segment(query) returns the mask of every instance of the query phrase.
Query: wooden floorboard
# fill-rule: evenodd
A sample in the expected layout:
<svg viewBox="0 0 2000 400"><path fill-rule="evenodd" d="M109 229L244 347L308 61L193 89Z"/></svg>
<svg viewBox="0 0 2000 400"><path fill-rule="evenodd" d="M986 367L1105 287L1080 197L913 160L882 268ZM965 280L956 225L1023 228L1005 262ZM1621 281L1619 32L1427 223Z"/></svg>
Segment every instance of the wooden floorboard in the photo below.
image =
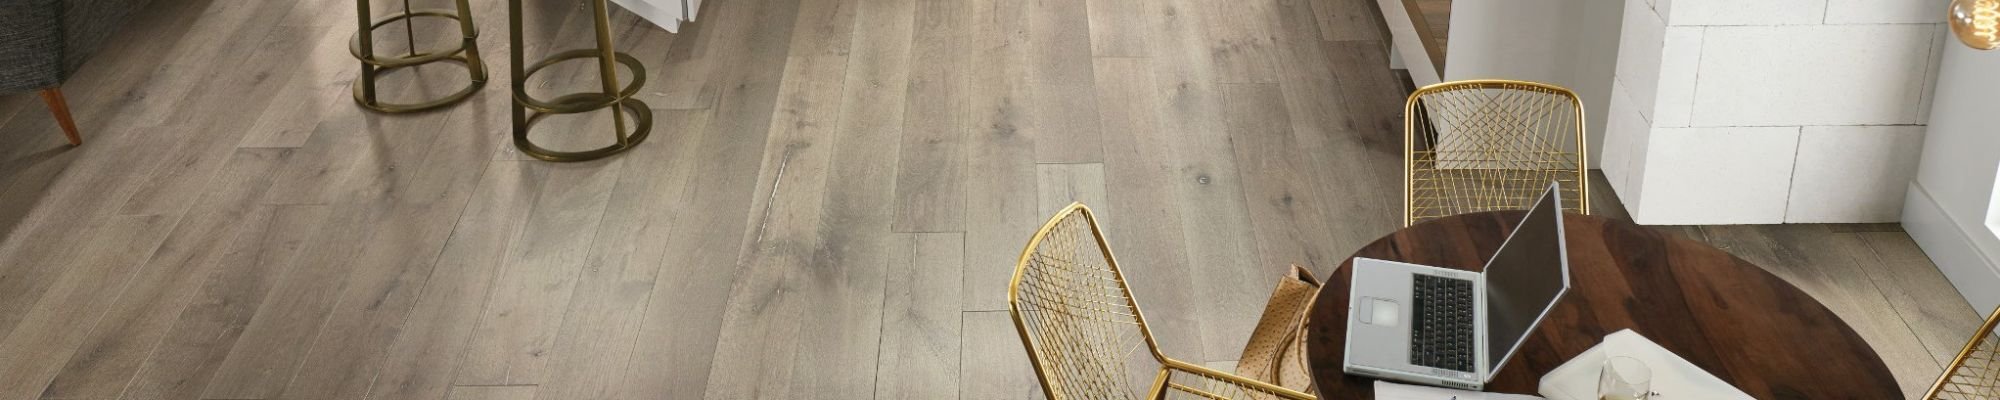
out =
<svg viewBox="0 0 2000 400"><path fill-rule="evenodd" d="M875 399L934 399L959 397L962 329L957 294L963 259L963 235L958 233L916 233L898 235L891 240L882 314L881 347L877 367ZM982 381L986 377L971 377Z"/></svg>
<svg viewBox="0 0 2000 400"><path fill-rule="evenodd" d="M799 30L792 43L807 54L788 56L755 192L751 200L750 221L722 325L706 396L713 398L773 398L808 397L821 392L847 396L873 392L873 385L840 375L858 370L872 377L872 364L857 360L850 352L871 350L840 339L860 330L880 333L873 313L842 321L826 314L852 311L842 295L872 287L879 297L881 263L833 264L836 250L843 259L882 251L875 248L839 248L839 239L865 239L831 236L820 229L826 209L826 193L834 187L828 182L847 57L824 54L828 47L847 45L824 40L823 33ZM827 18L834 14L835 0L800 0L800 20ZM824 340L840 341L844 346L815 346ZM842 369L815 367L826 365L845 365ZM860 235L887 233L860 231Z"/></svg>
<svg viewBox="0 0 2000 400"><path fill-rule="evenodd" d="M1007 286L1023 244L1050 213L1076 200L1091 205L1167 355L1229 370L1287 263L1327 273L1351 252L1398 226L1402 108L1409 87L1387 64L1386 42L1370 0L1030 0L714 0L680 33L667 33L619 9L611 17L618 48L646 63L648 84L636 96L655 109L653 135L636 149L608 160L562 165L533 160L511 146L504 1L472 0L490 80L471 99L443 110L389 116L354 106L350 84L360 71L346 49L355 19L351 3L335 0L153 2L63 86L84 130L85 145L69 148L33 94L0 95L0 193L0 399L569 399L614 398L1034 399L1043 396L1007 308ZM1964 342L1985 310L1972 310L1906 233L1894 224L1656 227L1663 232L1717 245L1814 294L1870 343L1909 393L1921 391ZM590 45L587 1L524 2L529 57ZM533 135L553 146L591 146L610 138L611 118L595 113L550 118ZM382 80L384 95L402 100L439 95L466 78L457 66L426 66ZM526 84L537 97L595 88L598 72L584 61L554 66ZM1593 206L1601 216L1627 218L1614 193L1594 174ZM383 28L382 51L404 51L398 26Z"/></svg>
<svg viewBox="0 0 2000 400"><path fill-rule="evenodd" d="M1309 165L1296 140L1280 86L1273 84L1223 84L1221 88L1227 144L1235 156L1236 176L1217 179L1234 179L1241 184L1243 203L1248 212L1257 257L1206 267L1215 270L1210 276L1224 275L1217 282L1230 282L1232 286L1213 294L1230 308L1208 321L1219 326L1209 330L1222 338L1247 338L1278 276L1282 276L1288 265L1296 264L1330 272L1347 254L1331 254L1329 247L1336 245L1319 182L1312 178L1319 173ZM1190 237L1189 240L1204 240L1208 237Z"/></svg>
<svg viewBox="0 0 2000 400"><path fill-rule="evenodd" d="M1102 210L1109 242L1118 248L1150 247L1156 250L1136 253L1121 253L1121 261L1134 271L1130 276L1135 294L1147 299L1148 318L1161 328L1157 333L1163 344L1182 357L1202 357L1213 352L1211 342L1204 339L1205 304L1213 304L1197 291L1184 290L1195 285L1195 275L1190 267L1189 250L1179 246L1144 246L1148 243L1184 243L1183 200L1175 198L1179 174L1161 173L1177 169L1178 161L1170 137L1159 133L1159 103L1152 70L1144 59L1116 57L1097 58L1095 68L1100 79L1097 92L1106 152L1103 173L1105 202L1092 205ZM1225 344L1221 347L1241 346Z"/></svg>
<svg viewBox="0 0 2000 400"><path fill-rule="evenodd" d="M34 398L44 391L87 337L76 333L91 331L115 303L116 297L101 295L105 291L119 291L131 283L133 275L171 228L173 219L160 216L114 217L94 227L89 251L69 263L69 272L52 284L52 288L22 320L24 325L0 341L0 360L8 360L0 369L0 396L7 398Z"/></svg>
<svg viewBox="0 0 2000 400"><path fill-rule="evenodd" d="M471 337L455 380L459 385L543 384L548 360L544 355L555 342L556 329L561 326L567 305L574 294L585 256L595 239L623 160L609 160L594 165L578 164L555 166L549 173L541 195L528 216L521 235L496 279L479 324Z"/></svg>
<svg viewBox="0 0 2000 400"><path fill-rule="evenodd" d="M373 376L370 398L440 398L450 387L450 378L463 354L464 345L476 325L493 281L518 237L547 174L541 166L517 161L490 161L472 201L456 223L456 232L444 245L431 270L430 276L394 340L386 348L380 369Z"/></svg>
<svg viewBox="0 0 2000 400"><path fill-rule="evenodd" d="M965 400L1023 400L1046 399L1023 350L1007 311L974 311L960 313L960 365L958 379L957 398Z"/></svg>
<svg viewBox="0 0 2000 400"><path fill-rule="evenodd" d="M1334 41L1355 40L1378 41L1386 40L1383 36L1387 30L1376 6L1365 0L1303 0L1310 3L1310 8L1317 20L1322 39Z"/></svg>
<svg viewBox="0 0 2000 400"><path fill-rule="evenodd" d="M336 205L326 222L321 225L290 271L263 300L221 364L204 392L204 397L251 398L274 396L281 393L319 332L347 276L349 260L364 247L374 227L387 219L380 207L360 204Z"/></svg>
<svg viewBox="0 0 2000 400"><path fill-rule="evenodd" d="M1148 27L1151 23L1148 13L1152 11L1154 2L1142 0L1092 0L1083 2L1088 9L1087 23L1090 31L1091 55L1098 57L1148 57L1150 46L1149 39L1145 37L1150 31Z"/></svg>
<svg viewBox="0 0 2000 400"><path fill-rule="evenodd" d="M1206 44L1214 62L1214 80L1221 83L1276 83L1278 79L1276 71L1278 61L1274 59L1274 28L1272 24L1276 0L1248 0L1239 2L1193 2L1193 14L1205 22L1208 34Z"/></svg>
<svg viewBox="0 0 2000 400"><path fill-rule="evenodd" d="M762 94L738 90L722 93L717 107L702 124L688 124L686 133L699 135L691 145L698 149L692 163L685 166L690 184L680 190L676 202L683 205L673 212L670 238L663 246L654 294L650 297L627 369L621 376L623 398L700 398L705 391L720 324L727 305L730 285L737 275L737 256L748 222L749 202L757 175L756 164L764 146L763 128L748 130L747 126L723 122L718 118L759 118L758 107L770 107L772 99L767 91ZM661 171L669 175L682 171Z"/></svg>
<svg viewBox="0 0 2000 400"><path fill-rule="evenodd" d="M391 202L393 209L389 214L395 228L378 227L363 249L349 263L350 273L319 334L281 396L292 397L329 393L336 397L356 397L366 394L387 355L379 351L361 352L342 349L381 349L391 346L433 273L439 256L483 181L483 168L455 168L451 166L486 164L486 159L478 149L489 141L475 140L476 136L441 136L416 158L395 162L414 164L417 168L383 169L378 172L388 183L364 186L352 196L372 202Z"/></svg>
<svg viewBox="0 0 2000 400"><path fill-rule="evenodd" d="M470 400L474 399L489 400L530 400L535 399L539 391L539 387L531 385L517 385L513 386L454 386L450 388L449 400Z"/></svg>
<svg viewBox="0 0 2000 400"><path fill-rule="evenodd" d="M244 220L247 229L237 235L229 251L210 274L196 298L181 312L172 330L157 346L124 390L124 395L137 398L194 398L199 396L254 313L256 307L288 271L300 250L326 216L330 208L323 205L262 205Z"/></svg>
<svg viewBox="0 0 2000 400"><path fill-rule="evenodd" d="M1006 310L1006 285L1024 241L1048 217L1039 210L1035 163L1035 138L1042 126L1031 100L1033 93L1028 80L1029 9L1026 2L1006 0L974 0L956 8L959 21L976 21L965 28L970 46L943 44L952 47L968 47L964 92L970 112L962 128L966 155L961 176L965 201L961 211L967 249L963 276L963 311ZM927 101L914 95L906 100L914 104ZM919 23L925 23L924 15L919 14Z"/></svg>
<svg viewBox="0 0 2000 400"><path fill-rule="evenodd" d="M1948 365L1956 353L1979 327L1979 317L1991 311L1972 309L1937 269L1930 265L1927 258L1908 235L1902 233L1873 232L1857 234L1873 254L1873 258L1864 258L1860 266L1874 282L1876 287L1895 308L1896 313L1936 359L1940 365Z"/></svg>
<svg viewBox="0 0 2000 400"><path fill-rule="evenodd" d="M1027 56L1025 73L1030 96L1023 105L1036 117L1038 129L1034 131L1035 161L1045 163L1081 163L1101 161L1103 149L1099 130L1092 55L1091 34L1085 2L1072 0L1023 0L1027 9L1026 38Z"/></svg>
<svg viewBox="0 0 2000 400"><path fill-rule="evenodd" d="M917 1L912 12L913 23L908 53L902 56L899 66L906 71L905 82L881 82L906 88L894 191L895 230L899 232L939 232L964 230L967 202L966 150L968 145L968 96L953 95L969 90L968 70L975 66L967 63L972 50L962 45L974 25L968 22L973 9L958 2Z"/></svg>

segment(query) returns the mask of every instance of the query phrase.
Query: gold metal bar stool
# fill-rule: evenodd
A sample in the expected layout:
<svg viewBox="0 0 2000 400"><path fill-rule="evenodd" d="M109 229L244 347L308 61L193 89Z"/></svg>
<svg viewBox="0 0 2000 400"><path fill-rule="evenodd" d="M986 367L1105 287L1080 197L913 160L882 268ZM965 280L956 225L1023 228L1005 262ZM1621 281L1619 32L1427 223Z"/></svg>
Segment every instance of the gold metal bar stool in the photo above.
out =
<svg viewBox="0 0 2000 400"><path fill-rule="evenodd" d="M509 0L510 61L513 103L511 112L514 145L523 153L544 161L567 162L594 160L622 152L636 146L648 136L652 123L652 111L646 104L633 97L644 85L646 73L642 64L632 56L616 51L612 41L607 0L592 0L597 48L562 51L531 65L524 63L521 0ZM550 115L589 112L617 106L624 110L613 109L615 143L596 149L580 151L560 151L541 147L529 139L528 134L535 123ZM603 91L568 94L548 100L535 99L526 92L528 77L552 65L565 61L584 58L597 58ZM624 64L633 76L630 83L620 87L617 64ZM628 117L632 120L628 129Z"/></svg>
<svg viewBox="0 0 2000 400"><path fill-rule="evenodd" d="M416 10L411 8L409 0L402 0L403 11L379 20L372 20L369 0L357 0L359 29L350 41L350 52L361 62L362 74L353 84L355 102L366 108L387 113L400 113L426 110L455 103L465 99L482 87L487 79L487 73L479 56L476 41L477 33L467 0L455 0L456 10ZM388 103L378 99L376 84L379 76L391 70L430 63L439 61L458 62L468 70L470 81L465 88L442 98L414 103ZM421 17L449 19L458 22L462 39L459 45L453 48L420 52L417 48L415 33L416 20ZM409 48L405 56L381 56L374 53L373 31L396 21L404 21Z"/></svg>

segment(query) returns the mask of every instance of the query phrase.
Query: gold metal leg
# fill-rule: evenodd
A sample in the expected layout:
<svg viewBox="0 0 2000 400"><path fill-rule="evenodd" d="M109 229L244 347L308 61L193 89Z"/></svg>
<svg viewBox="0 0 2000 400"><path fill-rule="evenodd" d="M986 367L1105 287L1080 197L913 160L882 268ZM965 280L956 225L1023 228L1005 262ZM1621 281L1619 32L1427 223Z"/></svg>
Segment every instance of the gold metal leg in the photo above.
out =
<svg viewBox="0 0 2000 400"><path fill-rule="evenodd" d="M523 153L541 160L563 162L594 160L622 152L636 146L649 135L652 122L652 110L634 96L645 83L646 70L639 61L627 54L616 52L612 41L607 0L592 0L597 48L563 51L530 65L525 64L523 52L521 0L509 0L510 70L513 95L512 115L514 144ZM530 140L528 134L535 123L550 115L590 112L612 107L616 142L598 149L570 152L553 150L541 147ZM602 91L570 94L547 100L533 98L526 91L527 77L557 63L584 58L596 58L601 76ZM630 83L620 86L617 70L618 64L623 64L633 75ZM627 117L632 120L628 129Z"/></svg>
<svg viewBox="0 0 2000 400"><path fill-rule="evenodd" d="M403 0L403 11L379 20L372 20L369 0L357 0L359 29L350 41L350 51L361 63L361 75L353 84L355 102L366 108L385 113L400 113L426 110L452 104L465 99L482 87L488 77L478 51L476 42L477 32L467 0L455 1L456 10L411 10L408 0ZM458 63L468 70L470 81L463 89L438 99L413 103L389 103L378 100L377 80L380 75L392 70L440 61ZM416 48L414 26L418 18L439 18L457 21L463 39L457 47L420 53ZM404 21L409 48L407 55L385 57L374 54L373 30L398 21Z"/></svg>

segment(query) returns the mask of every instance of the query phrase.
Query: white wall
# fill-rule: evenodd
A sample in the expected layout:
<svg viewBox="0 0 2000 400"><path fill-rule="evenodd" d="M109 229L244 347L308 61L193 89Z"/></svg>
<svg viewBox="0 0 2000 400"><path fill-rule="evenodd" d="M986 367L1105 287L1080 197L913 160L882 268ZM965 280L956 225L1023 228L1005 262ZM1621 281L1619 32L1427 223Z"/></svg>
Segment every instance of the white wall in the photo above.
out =
<svg viewBox="0 0 2000 400"><path fill-rule="evenodd" d="M1599 162L1614 69L1618 53L1622 3L1614 0L1462 0L1453 2L1444 76L1443 80L1488 79L1510 79L1543 82L1565 87L1577 93L1586 110L1586 133L1593 167Z"/></svg>
<svg viewBox="0 0 2000 400"><path fill-rule="evenodd" d="M1994 123L2000 104L1993 96L2000 95L2000 51L1975 51L1950 40L1944 48L1919 168L1915 182L1909 184L1903 226L1976 309L1986 311L2000 304L2000 259L2000 195L1996 195L1996 171L2000 171L2000 124Z"/></svg>
<svg viewBox="0 0 2000 400"><path fill-rule="evenodd" d="M1608 109L1601 168L1637 222L1648 224L1740 224L1848 222L1892 222L1901 218L1907 182L1915 175L1942 34L1943 0L1625 0L1618 55Z"/></svg>

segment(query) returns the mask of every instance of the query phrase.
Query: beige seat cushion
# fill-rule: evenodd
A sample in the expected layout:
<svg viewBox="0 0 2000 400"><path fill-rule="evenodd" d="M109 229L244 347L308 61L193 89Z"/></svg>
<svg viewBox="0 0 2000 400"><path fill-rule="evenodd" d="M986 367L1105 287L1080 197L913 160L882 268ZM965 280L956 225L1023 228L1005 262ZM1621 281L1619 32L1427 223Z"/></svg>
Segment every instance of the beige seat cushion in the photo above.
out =
<svg viewBox="0 0 2000 400"><path fill-rule="evenodd" d="M1238 361L1236 373L1241 376L1313 394L1312 380L1304 345L1303 323L1306 312L1321 288L1320 282L1304 267L1293 265L1287 275L1279 280L1256 327Z"/></svg>

